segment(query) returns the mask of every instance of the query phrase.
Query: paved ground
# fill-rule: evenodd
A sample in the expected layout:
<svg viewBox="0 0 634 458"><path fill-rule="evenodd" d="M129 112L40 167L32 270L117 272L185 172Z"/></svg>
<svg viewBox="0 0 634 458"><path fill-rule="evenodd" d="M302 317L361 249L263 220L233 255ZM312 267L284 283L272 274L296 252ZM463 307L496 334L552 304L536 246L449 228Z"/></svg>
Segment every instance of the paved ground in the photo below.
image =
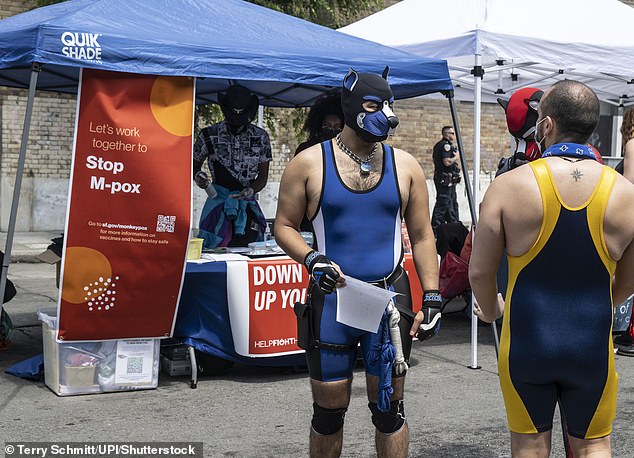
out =
<svg viewBox="0 0 634 458"><path fill-rule="evenodd" d="M9 267L9 277L18 287L18 296L6 305L18 328L13 332L11 348L0 353L0 443L10 441L202 441L206 457L294 457L307 455L307 433L312 409L307 374L300 369L259 367L236 365L221 376L201 378L197 389L189 389L188 377L171 377L161 374L158 388L153 390L57 398L43 383L24 380L3 373L6 367L41 352L41 330L34 314L39 308L55 306L58 294L54 284L55 268L43 263L15 263ZM440 336L424 343L415 343L406 389L406 411L411 431L410 457L510 457L503 405L496 370L495 354L489 327L479 327L478 361L482 368L477 371L467 368L470 362L470 325L467 318L459 312L445 316ZM613 443L614 457L634 457L634 358L617 356L616 362L620 377L617 419L614 426ZM373 457L373 431L364 395L363 369L357 368L353 385L353 400L346 417L344 457ZM552 457L563 456L559 426L555 426Z"/></svg>

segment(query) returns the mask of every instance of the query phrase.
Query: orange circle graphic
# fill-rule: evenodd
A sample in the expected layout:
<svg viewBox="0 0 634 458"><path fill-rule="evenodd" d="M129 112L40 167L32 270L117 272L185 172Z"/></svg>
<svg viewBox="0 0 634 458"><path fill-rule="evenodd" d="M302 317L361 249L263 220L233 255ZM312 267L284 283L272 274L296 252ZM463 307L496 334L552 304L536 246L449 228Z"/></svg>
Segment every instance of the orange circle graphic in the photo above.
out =
<svg viewBox="0 0 634 458"><path fill-rule="evenodd" d="M62 299L68 302L76 304L87 302L86 297L86 291L88 286L92 283L99 281L99 278L108 279L112 277L112 269L108 258L102 253L96 250L85 247L70 247L66 248L62 290Z"/></svg>
<svg viewBox="0 0 634 458"><path fill-rule="evenodd" d="M162 128L173 135L182 137L192 135L193 119L193 80L185 77L157 77L152 87L150 98L150 102L151 110L156 120Z"/></svg>

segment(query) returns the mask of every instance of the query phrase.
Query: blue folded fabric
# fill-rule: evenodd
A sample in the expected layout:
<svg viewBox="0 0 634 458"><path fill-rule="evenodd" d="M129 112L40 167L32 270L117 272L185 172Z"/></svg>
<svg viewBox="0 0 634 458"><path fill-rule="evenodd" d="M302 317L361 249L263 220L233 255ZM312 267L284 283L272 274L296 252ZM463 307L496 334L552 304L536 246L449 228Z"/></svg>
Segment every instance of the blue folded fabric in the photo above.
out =
<svg viewBox="0 0 634 458"><path fill-rule="evenodd" d="M5 373L21 378L25 379L38 381L43 380L44 374L44 358L42 353L38 355L17 363L10 367L5 369Z"/></svg>
<svg viewBox="0 0 634 458"><path fill-rule="evenodd" d="M227 198L224 203L224 213L228 219L233 220L237 218L240 208L240 201L237 199Z"/></svg>
<svg viewBox="0 0 634 458"><path fill-rule="evenodd" d="M244 235L247 228L247 208L251 209L258 224L259 232L258 240L261 240L267 225L266 220L258 203L254 197L247 199L238 199L230 198L229 195L238 193L239 191L232 191L222 186L215 184L218 195L213 199L207 198L201 213L199 224L199 237L204 239L203 248L211 248L219 246L227 246L234 235ZM210 237L211 233L216 237Z"/></svg>

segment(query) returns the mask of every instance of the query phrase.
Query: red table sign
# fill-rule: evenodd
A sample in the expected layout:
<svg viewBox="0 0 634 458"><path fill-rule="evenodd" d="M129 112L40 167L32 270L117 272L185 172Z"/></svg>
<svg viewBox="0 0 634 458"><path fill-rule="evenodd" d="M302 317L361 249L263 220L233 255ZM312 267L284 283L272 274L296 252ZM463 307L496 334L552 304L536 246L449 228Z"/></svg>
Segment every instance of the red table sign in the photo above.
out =
<svg viewBox="0 0 634 458"><path fill-rule="evenodd" d="M245 261L233 261L227 263L227 294L230 320L235 350L240 355L254 357L265 357L278 356L302 351L296 344L296 319L293 310L294 302L304 301L309 278L305 268L288 257ZM413 262L410 254L405 254L404 267L408 272L414 308L417 312L421 308L422 289L418 280Z"/></svg>

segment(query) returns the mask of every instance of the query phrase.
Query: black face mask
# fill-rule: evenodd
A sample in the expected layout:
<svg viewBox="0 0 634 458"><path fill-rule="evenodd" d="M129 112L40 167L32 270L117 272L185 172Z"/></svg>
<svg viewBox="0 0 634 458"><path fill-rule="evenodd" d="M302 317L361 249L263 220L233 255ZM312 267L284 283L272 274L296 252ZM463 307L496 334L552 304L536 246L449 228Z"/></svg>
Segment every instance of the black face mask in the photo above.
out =
<svg viewBox="0 0 634 458"><path fill-rule="evenodd" d="M342 129L331 127L323 127L321 128L322 136L323 140L325 140L333 138L342 131L340 130Z"/></svg>
<svg viewBox="0 0 634 458"><path fill-rule="evenodd" d="M231 126L232 130L237 130L241 127L250 123L254 118L258 108L259 102L256 96L251 94L249 90L241 86L231 86L224 95L219 93L219 100L222 112L225 117L226 122Z"/></svg>
<svg viewBox="0 0 634 458"><path fill-rule="evenodd" d="M345 118L345 124L355 130L361 139L369 143L384 141L391 132L395 129L399 122L397 118L392 111L391 106L394 100L392 92L387 80L388 66L381 76L369 73L358 73L351 69L344 79L342 93L342 107ZM369 101L375 102L379 108L375 111L367 111L362 104Z"/></svg>

